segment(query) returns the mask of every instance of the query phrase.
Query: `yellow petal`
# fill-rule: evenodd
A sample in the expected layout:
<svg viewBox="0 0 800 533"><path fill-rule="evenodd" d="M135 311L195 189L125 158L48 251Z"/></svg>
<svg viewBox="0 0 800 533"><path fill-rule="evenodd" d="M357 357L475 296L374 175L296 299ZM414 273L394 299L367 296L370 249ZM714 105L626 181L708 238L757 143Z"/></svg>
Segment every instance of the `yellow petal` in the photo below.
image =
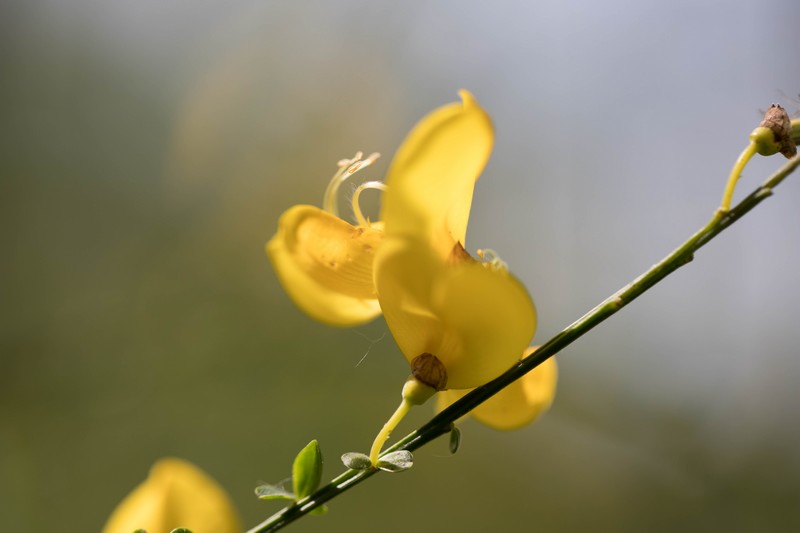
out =
<svg viewBox="0 0 800 533"><path fill-rule="evenodd" d="M386 180L387 190L384 196L381 216L389 236L410 235L427 240L441 254L448 254L454 241L464 244L474 185L489 158L493 144L494 136L490 118L467 91L460 91L463 102L446 105L432 112L419 122L404 141L391 163Z"/></svg>
<svg viewBox="0 0 800 533"><path fill-rule="evenodd" d="M385 239L376 257L375 268L375 281L385 319L398 346L409 362L422 353L434 353L440 346L443 333L441 323L431 309L430 295L432 286L441 275L443 267L442 262L423 246L413 247L406 241Z"/></svg>
<svg viewBox="0 0 800 533"><path fill-rule="evenodd" d="M433 303L434 313L442 319L447 331L456 332L460 345L457 351L450 353L443 351L441 359L448 371L448 388L465 388L477 386L495 378L518 360L519 355L532 340L536 325L536 315L533 303L525 288L516 278L506 271L492 270L477 262L470 261L446 270L447 275L434 286Z"/></svg>
<svg viewBox="0 0 800 533"><path fill-rule="evenodd" d="M548 409L552 402L556 391L557 375L557 366L554 358L550 358L520 379L516 381L485 402L474 409L470 414L478 421L494 429L501 430L511 430L520 428L532 422ZM437 394L437 410L442 410L466 394L469 390L448 390Z"/></svg>
<svg viewBox="0 0 800 533"><path fill-rule="evenodd" d="M488 269L479 262L468 260L455 264L444 262L424 244L408 239L386 239L376 258L375 269L379 297L386 321L399 347L409 362L423 353L434 354L444 365L447 372L447 388L469 388L485 383L509 368L532 339L536 324L536 316L532 301L523 285L506 271Z"/></svg>
<svg viewBox="0 0 800 533"><path fill-rule="evenodd" d="M160 460L152 468L147 479L125 498L113 512L103 529L103 533L131 533L137 529L144 529L150 533L166 533L178 527L188 528L195 533L239 533L241 529L236 513L226 493L212 478L190 463L179 459L170 458Z"/></svg>
<svg viewBox="0 0 800 533"><path fill-rule="evenodd" d="M277 233L266 245L266 252L283 287L298 307L313 318L327 324L339 326L354 326L368 321L381 314L373 281L373 262L375 251L384 236L382 230L375 227L356 227L316 207L305 205L298 205L289 209L281 216Z"/></svg>

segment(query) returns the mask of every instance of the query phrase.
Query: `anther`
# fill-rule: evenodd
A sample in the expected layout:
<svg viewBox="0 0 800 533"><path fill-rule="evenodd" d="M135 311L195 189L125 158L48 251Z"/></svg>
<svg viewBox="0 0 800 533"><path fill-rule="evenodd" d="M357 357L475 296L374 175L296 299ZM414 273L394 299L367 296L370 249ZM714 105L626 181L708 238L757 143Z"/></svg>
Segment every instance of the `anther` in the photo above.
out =
<svg viewBox="0 0 800 533"><path fill-rule="evenodd" d="M347 174L353 174L359 170L368 166L375 162L379 158L380 154L378 153L373 153L369 155L365 160L361 160L361 152L357 152L357 157L350 161L350 163L347 167Z"/></svg>
<svg viewBox="0 0 800 533"><path fill-rule="evenodd" d="M478 249L476 252L479 258L484 261L484 265L491 269L496 271L498 270L506 272L508 271L508 264L502 260L494 250L490 249Z"/></svg>

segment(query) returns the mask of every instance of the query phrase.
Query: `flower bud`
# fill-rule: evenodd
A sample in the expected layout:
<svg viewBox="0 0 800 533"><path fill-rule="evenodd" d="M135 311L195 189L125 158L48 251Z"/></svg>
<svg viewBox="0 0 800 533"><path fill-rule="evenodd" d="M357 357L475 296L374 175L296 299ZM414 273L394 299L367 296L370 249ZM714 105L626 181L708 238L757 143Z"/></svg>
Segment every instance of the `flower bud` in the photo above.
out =
<svg viewBox="0 0 800 533"><path fill-rule="evenodd" d="M764 118L760 124L750 135L751 141L755 144L757 153L764 156L772 155L779 152L787 158L791 158L797 153L795 141L792 136L792 123L783 107L777 104L772 104L765 114Z"/></svg>

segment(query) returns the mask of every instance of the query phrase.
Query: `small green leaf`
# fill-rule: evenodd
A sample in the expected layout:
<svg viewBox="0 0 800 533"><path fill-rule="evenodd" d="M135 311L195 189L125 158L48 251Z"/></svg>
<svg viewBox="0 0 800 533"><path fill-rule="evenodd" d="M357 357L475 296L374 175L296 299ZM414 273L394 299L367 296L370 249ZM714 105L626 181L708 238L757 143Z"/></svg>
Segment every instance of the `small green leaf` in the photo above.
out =
<svg viewBox="0 0 800 533"><path fill-rule="evenodd" d="M305 497L313 493L318 487L321 481L323 461L320 449L317 440L313 440L299 452L294 461L292 469L292 477L294 493L298 499Z"/></svg>
<svg viewBox="0 0 800 533"><path fill-rule="evenodd" d="M351 469L358 470L365 470L372 467L372 463L369 457L364 454L356 452L348 452L343 454L341 458L345 466Z"/></svg>
<svg viewBox="0 0 800 533"><path fill-rule="evenodd" d="M449 436L449 449L451 454L455 454L460 449L461 443L461 432L459 428L453 425Z"/></svg>
<svg viewBox="0 0 800 533"><path fill-rule="evenodd" d="M410 451L400 450L385 455L378 460L376 466L382 470L389 472L400 472L408 469L413 466L413 456Z"/></svg>
<svg viewBox="0 0 800 533"><path fill-rule="evenodd" d="M328 512L328 507L323 504L309 512L310 515L322 516Z"/></svg>
<svg viewBox="0 0 800 533"><path fill-rule="evenodd" d="M147 533L146 530L140 528L140 529L135 530L133 533Z"/></svg>
<svg viewBox="0 0 800 533"><path fill-rule="evenodd" d="M170 533L192 533L192 531L188 529L184 528L175 528L177 529L173 529Z"/></svg>
<svg viewBox="0 0 800 533"><path fill-rule="evenodd" d="M273 500L277 499L286 500L296 500L295 495L276 485L264 484L255 488L255 493L258 498L264 500Z"/></svg>

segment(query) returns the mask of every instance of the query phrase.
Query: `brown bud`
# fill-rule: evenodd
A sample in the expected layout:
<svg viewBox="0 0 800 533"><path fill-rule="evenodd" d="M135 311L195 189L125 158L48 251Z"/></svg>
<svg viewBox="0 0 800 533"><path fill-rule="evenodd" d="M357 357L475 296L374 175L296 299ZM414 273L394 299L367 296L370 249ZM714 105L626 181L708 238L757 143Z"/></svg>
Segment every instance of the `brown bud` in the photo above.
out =
<svg viewBox="0 0 800 533"><path fill-rule="evenodd" d="M438 391L445 389L447 382L447 374L446 369L442 362L434 355L426 352L416 357L412 362L412 375L419 381L433 388Z"/></svg>
<svg viewBox="0 0 800 533"><path fill-rule="evenodd" d="M796 146L791 134L791 121L787 113L783 107L777 104L772 104L765 114L764 118L759 126L768 128L773 134L775 142L779 147L779 152L787 158L795 157L797 151Z"/></svg>

